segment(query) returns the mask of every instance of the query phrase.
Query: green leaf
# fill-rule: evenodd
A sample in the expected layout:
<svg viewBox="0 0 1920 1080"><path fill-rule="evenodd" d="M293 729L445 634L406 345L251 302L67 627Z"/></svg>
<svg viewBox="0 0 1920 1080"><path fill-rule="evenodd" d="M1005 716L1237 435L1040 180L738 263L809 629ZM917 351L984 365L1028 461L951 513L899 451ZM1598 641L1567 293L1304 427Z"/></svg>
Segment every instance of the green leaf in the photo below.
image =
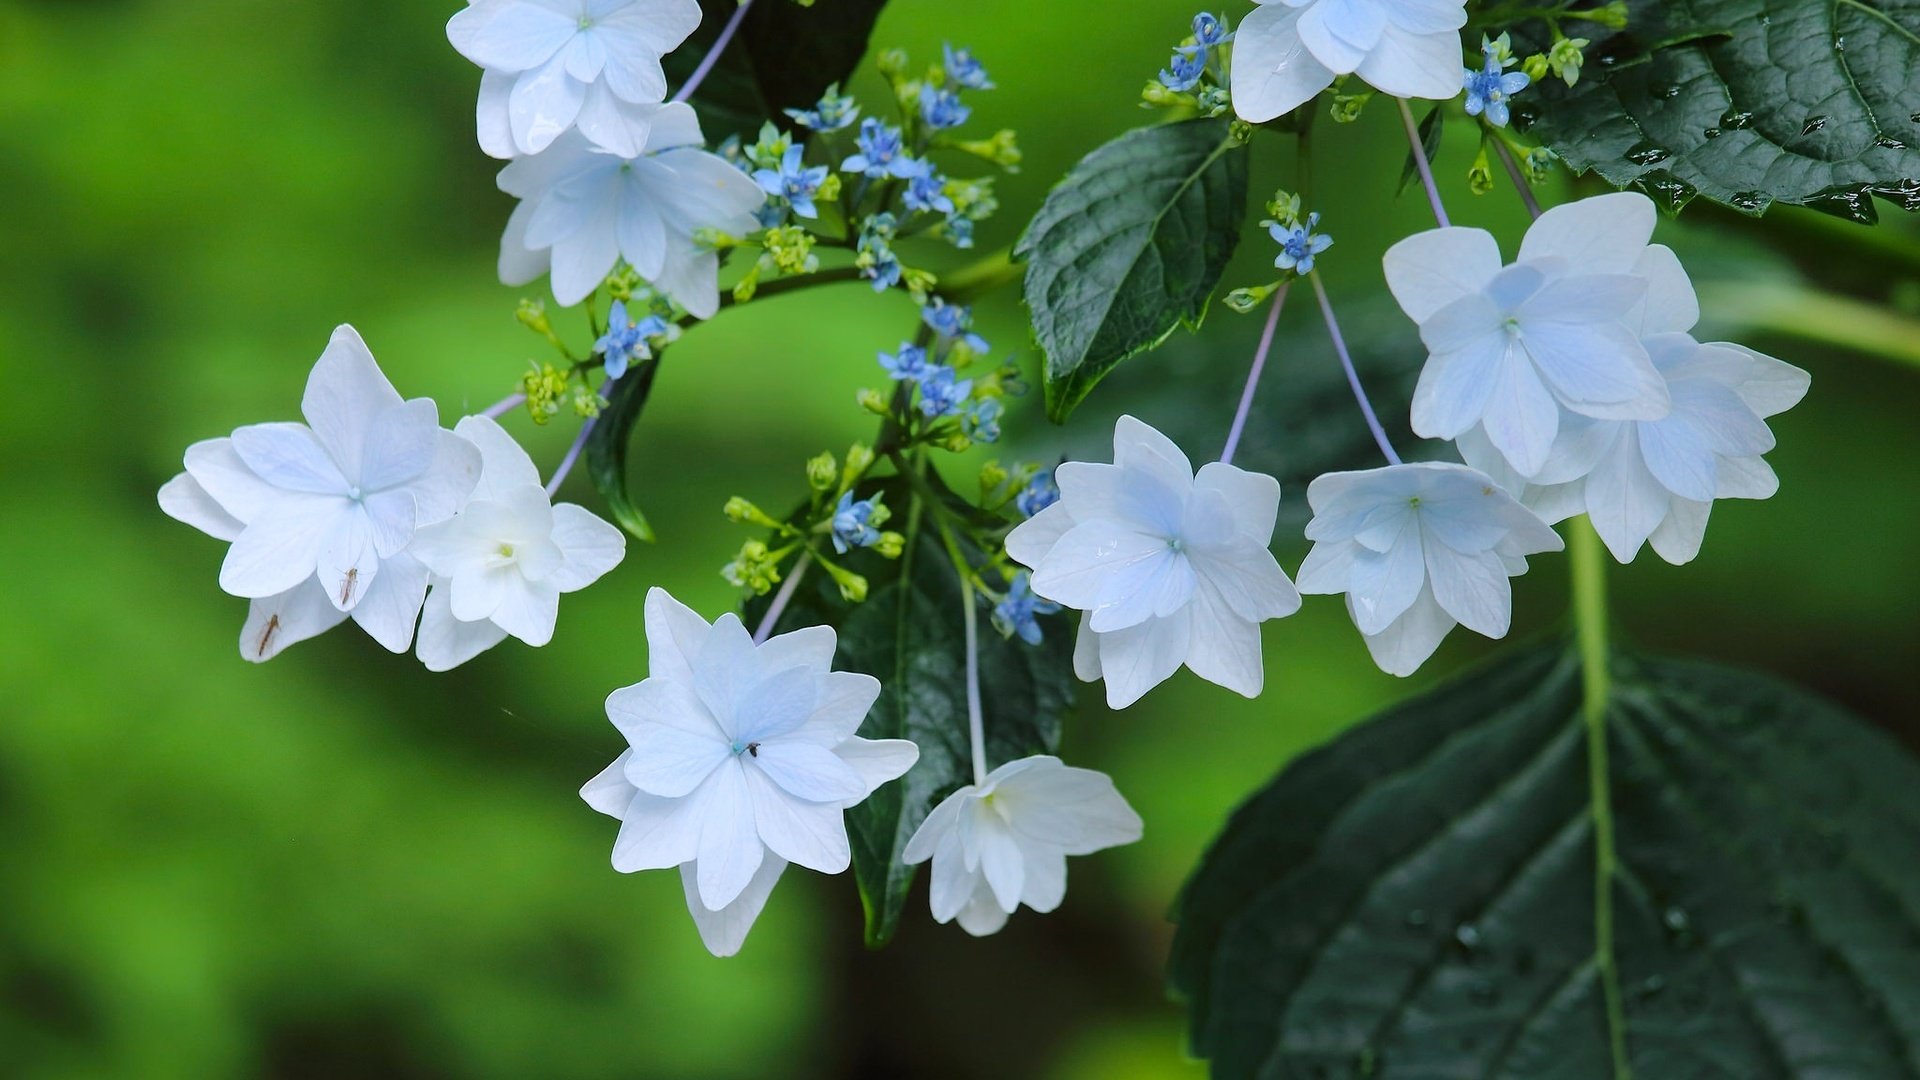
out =
<svg viewBox="0 0 1920 1080"><path fill-rule="evenodd" d="M1087 155L1051 193L1016 248L1015 257L1028 262L1024 291L1038 342L1046 354L1045 383L1049 416L1061 423L1099 380L1122 361L1159 345L1180 325L1197 326L1237 242L1247 203L1247 151L1233 140L1226 120L1200 119L1131 131Z"/></svg>
<svg viewBox="0 0 1920 1080"><path fill-rule="evenodd" d="M1628 28L1590 48L1591 61L1573 89L1550 78L1515 103L1524 123L1577 171L1595 170L1616 186L1635 185L1674 210L1698 195L1756 216L1775 202L1805 205L1860 222L1875 222L1874 195L1910 211L1920 205L1920 80L1920 7L1908 2L1849 0L1632 0Z"/></svg>
<svg viewBox="0 0 1920 1080"><path fill-rule="evenodd" d="M637 363L623 377L612 384L612 392L588 439L585 451L589 476L618 524L640 540L651 542L656 538L650 525L628 492L627 465L631 432L643 410L659 368L660 359L656 356Z"/></svg>
<svg viewBox="0 0 1920 1080"><path fill-rule="evenodd" d="M1430 164L1436 161L1442 142L1441 138L1445 112L1443 106L1435 105L1418 124L1418 131L1423 151ZM1397 191L1404 194L1417 172L1418 166L1410 149L1405 160Z"/></svg>
<svg viewBox="0 0 1920 1080"><path fill-rule="evenodd" d="M869 579L869 596L861 605L844 602L827 574L815 568L801 584L777 628L783 631L819 624L834 626L839 636L838 668L871 674L882 682L882 694L858 733L867 738L909 738L920 747L920 759L904 778L884 786L847 814L855 874L866 911L866 940L873 948L887 943L897 927L916 868L901 863L901 852L928 812L952 791L973 780L965 694L963 608L955 569L924 512L915 526L907 490L898 484L887 487L885 502L897 515L890 525L911 537L900 560L887 561L868 549L834 560ZM1057 750L1062 721L1073 704L1072 652L1075 623L1063 614L1041 618L1044 642L1038 647L1000 637L980 611L980 676L989 769L1013 759ZM749 626L766 607L764 599L750 606Z"/></svg>
<svg viewBox="0 0 1920 1080"><path fill-rule="evenodd" d="M1191 1005L1193 1045L1220 1076L1611 1078L1606 1011L1595 962L1594 867L1578 662L1559 649L1532 650L1394 709L1292 765L1237 812L1184 891L1171 964L1172 985ZM1920 827L1920 765L1882 735L1832 705L1766 677L1693 663L1620 659L1609 704L1609 756L1618 870L1613 882L1614 935L1632 1074L1643 1078L1910 1077L1920 1073Z"/></svg>
<svg viewBox="0 0 1920 1080"><path fill-rule="evenodd" d="M792 126L782 109L811 107L831 84L845 81L866 53L869 37L886 0L821 0L808 7L789 0L761 0L748 13L738 35L692 97L710 145L734 134L751 143L766 120L784 128ZM704 19L692 38L664 60L670 84L677 88L692 72L738 6L731 0L701 0Z"/></svg>

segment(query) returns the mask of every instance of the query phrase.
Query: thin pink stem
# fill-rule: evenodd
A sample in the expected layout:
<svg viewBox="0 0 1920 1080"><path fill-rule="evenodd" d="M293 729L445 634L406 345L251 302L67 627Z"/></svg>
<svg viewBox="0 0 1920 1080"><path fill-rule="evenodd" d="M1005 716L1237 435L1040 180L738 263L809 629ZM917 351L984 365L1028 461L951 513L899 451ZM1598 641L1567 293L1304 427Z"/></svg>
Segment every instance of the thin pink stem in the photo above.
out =
<svg viewBox="0 0 1920 1080"><path fill-rule="evenodd" d="M597 418L589 418L583 423L579 433L546 486L546 492L550 498L556 494L576 463L597 423Z"/></svg>
<svg viewBox="0 0 1920 1080"><path fill-rule="evenodd" d="M1287 282L1278 289L1252 362L1251 368L1225 443L1220 459L1223 464L1231 463L1241 439L1255 396L1257 386L1273 343L1278 322L1291 282Z"/></svg>
<svg viewBox="0 0 1920 1080"><path fill-rule="evenodd" d="M518 407L526 401L526 395L522 393L515 393L486 409L480 414L488 418L497 420L508 412Z"/></svg>
<svg viewBox="0 0 1920 1080"><path fill-rule="evenodd" d="M1432 211L1440 227L1445 228L1451 225L1438 191L1436 182L1410 109L1406 100L1397 98L1397 104L1410 145L1412 155L1429 200Z"/></svg>
<svg viewBox="0 0 1920 1080"><path fill-rule="evenodd" d="M689 99L708 75L737 32L754 0L742 0L711 47L693 72L671 100L675 102L684 102Z"/></svg>
<svg viewBox="0 0 1920 1080"><path fill-rule="evenodd" d="M1381 451L1392 465L1399 465L1403 463L1392 446L1363 388L1321 280L1316 272L1310 275L1322 314L1352 391L1363 414L1368 427Z"/></svg>
<svg viewBox="0 0 1920 1080"><path fill-rule="evenodd" d="M754 644L762 644L768 639L795 593L800 582L811 564L812 554L811 550L803 551L779 589L753 635Z"/></svg>

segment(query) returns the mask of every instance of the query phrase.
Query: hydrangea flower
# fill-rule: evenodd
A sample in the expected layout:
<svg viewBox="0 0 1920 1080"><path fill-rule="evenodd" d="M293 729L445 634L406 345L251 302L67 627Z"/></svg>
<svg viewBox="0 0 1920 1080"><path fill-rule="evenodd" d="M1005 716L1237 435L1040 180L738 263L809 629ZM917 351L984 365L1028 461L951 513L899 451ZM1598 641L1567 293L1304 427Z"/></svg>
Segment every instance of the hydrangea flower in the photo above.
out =
<svg viewBox="0 0 1920 1080"><path fill-rule="evenodd" d="M1449 100L1461 92L1459 30L1467 21L1464 0L1260 0L1235 31L1231 61L1231 88L1234 110L1243 120L1259 124L1294 110L1330 86L1337 75L1356 74L1381 93L1398 97Z"/></svg>
<svg viewBox="0 0 1920 1080"><path fill-rule="evenodd" d="M954 85L967 89L991 89L995 88L983 66L967 48L956 49L949 43L943 45L944 68L948 78Z"/></svg>
<svg viewBox="0 0 1920 1080"><path fill-rule="evenodd" d="M961 216L950 216L945 225L945 237L958 249L971 249L974 245L975 222L969 218Z"/></svg>
<svg viewBox="0 0 1920 1080"><path fill-rule="evenodd" d="M682 102L663 106L641 155L629 158L596 151L583 138L568 135L541 154L512 162L499 174L499 187L522 200L510 219L501 245L500 276L507 285L525 285L551 269L553 294L564 307L580 303L622 260L697 318L711 317L719 304L717 255L696 242L695 235L705 228L739 236L759 228L755 213L765 203L765 194L754 181L723 159L700 148L703 142L695 112Z"/></svg>
<svg viewBox="0 0 1920 1080"><path fill-rule="evenodd" d="M1002 402L997 398L987 398L975 402L962 415L962 433L974 442L987 443L997 442L1002 434L1000 419L1003 412Z"/></svg>
<svg viewBox="0 0 1920 1080"><path fill-rule="evenodd" d="M1058 501L1060 497L1060 491L1054 479L1054 471L1050 469L1037 472L1015 498L1016 509L1025 517L1032 517Z"/></svg>
<svg viewBox="0 0 1920 1080"><path fill-rule="evenodd" d="M1055 614L1062 609L1059 605L1039 597L1030 590L1030 573L1022 571L1015 575L1010 584L1005 599L995 606L992 618L994 626L1003 635L1018 636L1029 645L1039 645L1043 639L1043 633L1038 621L1039 616Z"/></svg>
<svg viewBox="0 0 1920 1080"><path fill-rule="evenodd" d="M920 377L920 410L929 418L960 415L965 408L971 392L972 379L958 379L952 367L936 364Z"/></svg>
<svg viewBox="0 0 1920 1080"><path fill-rule="evenodd" d="M1321 218L1318 212L1313 212L1303 221L1288 225L1278 222L1268 222L1270 237L1282 247L1274 263L1276 268L1292 271L1301 276L1311 273L1317 256L1332 246L1333 240L1326 235L1313 232Z"/></svg>
<svg viewBox="0 0 1920 1080"><path fill-rule="evenodd" d="M1531 79L1525 72L1504 70L1513 62L1489 43L1483 45L1483 70L1464 69L1465 111L1470 116L1485 115L1488 121L1496 126L1506 127L1511 119L1508 99L1530 86Z"/></svg>
<svg viewBox="0 0 1920 1080"><path fill-rule="evenodd" d="M919 750L908 740L866 740L854 734L879 694L880 684L868 675L830 670L837 642L832 627L810 627L755 644L736 616L727 613L711 624L655 587L644 602L650 677L609 695L606 712L631 746L580 791L589 806L622 821L611 859L617 872L680 867L691 913L708 948L718 956L736 952L788 862L829 874L843 872L851 860L843 812L912 767Z"/></svg>
<svg viewBox="0 0 1920 1080"><path fill-rule="evenodd" d="M1772 450L1775 441L1764 419L1794 406L1806 394L1811 378L1802 369L1731 343L1700 344L1685 333L1661 333L1645 339L1655 365L1667 381L1674 409L1657 421L1609 421L1569 415L1541 472L1530 480L1506 470L1498 453L1477 429L1461 439L1458 447L1469 464L1484 468L1549 523L1585 513L1616 559L1629 563L1649 541L1660 558L1677 565L1693 560L1701 546L1713 500L1725 498L1766 499L1777 491L1778 479L1760 455Z"/></svg>
<svg viewBox="0 0 1920 1080"><path fill-rule="evenodd" d="M1201 677L1253 698L1263 686L1259 623L1298 611L1301 598L1269 550L1279 505L1279 485L1273 478L1214 461L1195 473L1187 457L1166 436L1129 415L1115 424L1115 464L1068 462L1054 470L1061 498L1012 530L1005 541L1010 558L1032 570L1031 586L1038 595L1084 612L1074 658L1076 673L1086 682L1105 678L1108 704L1115 709L1129 705L1185 665Z"/></svg>
<svg viewBox="0 0 1920 1080"><path fill-rule="evenodd" d="M917 381L925 377L933 367L924 348L904 341L896 354L879 353L879 364L897 381Z"/></svg>
<svg viewBox="0 0 1920 1080"><path fill-rule="evenodd" d="M936 131L957 127L965 123L971 115L971 108L962 102L957 92L928 86L922 89L919 101L922 118L929 128Z"/></svg>
<svg viewBox="0 0 1920 1080"><path fill-rule="evenodd" d="M459 511L480 478L481 454L472 444L439 426L437 406L429 399L402 400L352 326L340 326L309 375L301 409L308 423L265 423L237 429L231 437L197 442L185 455L186 471L161 489L160 504L169 515L231 543L219 576L225 592L255 601L240 644L243 656L259 662L350 617L391 652L406 652L426 593L427 571L406 552L418 529L446 520Z"/></svg>
<svg viewBox="0 0 1920 1080"><path fill-rule="evenodd" d="M445 671L462 664L511 636L537 648L549 642L555 629L560 594L586 588L619 563L625 554L625 534L584 508L570 503L552 505L533 460L497 422L485 416L468 416L457 424L454 432L477 447L484 462L480 480L462 511L452 519L421 529L409 550L434 575L422 617L416 653L430 671Z"/></svg>
<svg viewBox="0 0 1920 1080"><path fill-rule="evenodd" d="M1455 227L1419 233L1394 245L1384 257L1388 283L1404 311L1418 323L1430 356L1417 382L1412 407L1412 428L1423 437L1455 439L1479 424L1512 467L1525 476L1540 471L1559 429L1562 410L1600 419L1647 420L1662 418L1672 406L1665 385L1642 344L1637 328L1650 306L1680 302L1649 290L1649 276L1664 259L1647 248L1656 216L1651 201L1635 192L1583 199L1548 210L1529 229L1516 262L1504 268L1496 240L1484 230Z"/></svg>
<svg viewBox="0 0 1920 1080"><path fill-rule="evenodd" d="M893 177L908 178L912 175L916 162L906 154L900 130L885 124L877 118L869 117L861 121L861 129L856 138L858 152L846 158L841 167L844 172L859 173L871 178Z"/></svg>
<svg viewBox="0 0 1920 1080"><path fill-rule="evenodd" d="M799 145L787 147L778 169L763 169L755 172L752 177L762 190L774 197L784 199L797 215L806 218L816 218L819 214L813 198L829 174L827 166L805 167L803 163L804 147Z"/></svg>
<svg viewBox="0 0 1920 1080"><path fill-rule="evenodd" d="M641 154L668 87L660 58L680 45L699 25L702 10L697 0L470 0L470 6L453 16L447 27L448 39L461 54L484 69L477 113L479 143L489 155L504 159L541 152L574 126L592 143L627 158Z"/></svg>
<svg viewBox="0 0 1920 1080"><path fill-rule="evenodd" d="M607 378L612 381L623 376L632 361L648 359L652 354L648 339L668 333L669 328L666 322L657 315L650 315L636 322L631 319L624 301L614 300L610 307L607 331L595 342L594 353L603 357L604 369Z"/></svg>
<svg viewBox="0 0 1920 1080"><path fill-rule="evenodd" d="M1308 498L1315 515L1305 533L1315 544L1299 571L1299 589L1308 594L1346 594L1348 610L1377 664L1390 675L1405 676L1418 669L1457 623L1494 639L1506 635L1511 615L1510 577L1526 572L1525 555L1562 550L1563 542L1552 529L1481 472L1455 463L1423 462L1323 475L1309 485Z"/></svg>
<svg viewBox="0 0 1920 1080"><path fill-rule="evenodd" d="M1206 69L1207 63L1207 50L1202 46L1183 46L1174 51L1168 68L1160 71L1159 78L1162 85L1175 92L1186 92L1197 86Z"/></svg>
<svg viewBox="0 0 1920 1080"><path fill-rule="evenodd" d="M940 924L956 920L970 935L983 936L997 932L1021 903L1042 914L1055 910L1065 897L1066 858L1139 841L1143 822L1102 772L1066 766L1053 756L1040 755L1007 762L976 784L961 787L932 810L903 850L902 859L910 865L932 860L929 907Z"/></svg>
<svg viewBox="0 0 1920 1080"><path fill-rule="evenodd" d="M941 298L935 296L922 308L922 320L944 343L957 342L965 345L967 349L976 354L984 353L990 350L990 345L983 337L971 331L971 306L950 304Z"/></svg>
<svg viewBox="0 0 1920 1080"><path fill-rule="evenodd" d="M879 293L900 283L905 269L889 245L897 224L893 214L883 212L869 217L863 224L858 238L856 263L862 276L872 281L874 290Z"/></svg>
<svg viewBox="0 0 1920 1080"><path fill-rule="evenodd" d="M955 204L945 191L946 179L935 170L930 162L922 160L914 162L907 176L908 186L903 195L903 204L908 210L932 213L951 214L955 212Z"/></svg>
<svg viewBox="0 0 1920 1080"><path fill-rule="evenodd" d="M1212 13L1202 12L1194 16L1192 22L1192 33L1196 44L1205 48L1217 47L1233 40L1234 34L1228 31L1225 24Z"/></svg>
<svg viewBox="0 0 1920 1080"><path fill-rule="evenodd" d="M877 508L873 499L855 501L851 491L841 494L831 521L831 539L836 552L844 555L853 548L873 546L879 539L881 534L869 523Z"/></svg>
<svg viewBox="0 0 1920 1080"><path fill-rule="evenodd" d="M820 132L829 132L841 130L849 126L859 118L860 108L852 96L839 94L839 87L837 83L828 89L812 110L786 109L786 114L798 124Z"/></svg>

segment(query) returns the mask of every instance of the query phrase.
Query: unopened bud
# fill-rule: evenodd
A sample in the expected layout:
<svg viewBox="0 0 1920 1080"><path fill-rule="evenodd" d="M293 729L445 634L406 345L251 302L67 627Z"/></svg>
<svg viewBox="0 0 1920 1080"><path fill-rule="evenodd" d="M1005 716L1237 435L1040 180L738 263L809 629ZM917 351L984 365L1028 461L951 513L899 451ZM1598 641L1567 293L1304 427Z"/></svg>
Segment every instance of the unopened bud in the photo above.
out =
<svg viewBox="0 0 1920 1080"><path fill-rule="evenodd" d="M833 455L827 451L807 461L806 470L808 485L816 491L823 492L831 491L835 488L839 473L838 465Z"/></svg>

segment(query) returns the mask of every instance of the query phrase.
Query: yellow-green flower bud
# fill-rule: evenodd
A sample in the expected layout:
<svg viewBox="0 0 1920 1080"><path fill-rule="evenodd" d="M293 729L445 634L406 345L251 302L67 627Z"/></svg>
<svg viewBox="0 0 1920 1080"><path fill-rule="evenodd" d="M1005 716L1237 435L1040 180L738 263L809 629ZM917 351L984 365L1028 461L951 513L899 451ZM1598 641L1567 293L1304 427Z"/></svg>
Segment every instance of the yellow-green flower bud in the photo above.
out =
<svg viewBox="0 0 1920 1080"><path fill-rule="evenodd" d="M856 443L847 450L841 482L841 488L850 488L864 475L874 462L875 456L872 450L864 444Z"/></svg>
<svg viewBox="0 0 1920 1080"><path fill-rule="evenodd" d="M1274 282L1263 286L1238 288L1233 290L1225 297L1224 302L1231 310L1239 314L1251 313L1267 300L1277 288L1280 283Z"/></svg>
<svg viewBox="0 0 1920 1080"><path fill-rule="evenodd" d="M798 225L767 230L764 243L767 255L775 268L785 275L808 273L818 269L819 263L813 252L815 243L814 237Z"/></svg>
<svg viewBox="0 0 1920 1080"><path fill-rule="evenodd" d="M816 491L825 492L834 490L839 474L839 466L831 452L824 452L809 460L806 465L806 473L809 486Z"/></svg>
<svg viewBox="0 0 1920 1080"><path fill-rule="evenodd" d="M1562 78L1566 85L1570 87L1574 86L1579 78L1584 58L1583 50L1590 42L1584 38L1562 38L1554 42L1548 54L1548 62L1554 74Z"/></svg>
<svg viewBox="0 0 1920 1080"><path fill-rule="evenodd" d="M1545 54L1535 53L1525 58L1522 65L1522 69L1532 82L1537 83L1545 77L1549 70L1549 60Z"/></svg>
<svg viewBox="0 0 1920 1080"><path fill-rule="evenodd" d="M823 557L817 560L834 580L843 598L852 603L864 602L868 594L868 582L863 576L848 570Z"/></svg>
<svg viewBox="0 0 1920 1080"><path fill-rule="evenodd" d="M1484 145L1469 169L1468 176L1470 190L1476 195L1486 195L1493 189L1493 177Z"/></svg>
<svg viewBox="0 0 1920 1080"><path fill-rule="evenodd" d="M755 505L742 497L734 496L727 501L723 511L728 520L737 524L751 524L768 528L781 528L781 524L772 518Z"/></svg>
<svg viewBox="0 0 1920 1080"><path fill-rule="evenodd" d="M536 299L522 299L519 303L516 313L517 320L533 332L551 338L554 333L547 315L544 302Z"/></svg>
<svg viewBox="0 0 1920 1080"><path fill-rule="evenodd" d="M858 404L867 411L876 415L885 416L891 414L891 404L887 394L875 389L868 388L860 390L857 396Z"/></svg>
<svg viewBox="0 0 1920 1080"><path fill-rule="evenodd" d="M1300 195L1278 189L1266 205L1267 214L1285 227L1295 227L1299 222L1302 204Z"/></svg>
<svg viewBox="0 0 1920 1080"><path fill-rule="evenodd" d="M1613 29L1624 29L1629 21L1628 4L1623 0L1615 1L1596 9L1565 12L1564 17L1590 22Z"/></svg>
<svg viewBox="0 0 1920 1080"><path fill-rule="evenodd" d="M1169 89L1157 79L1151 79L1145 83L1141 96L1144 103L1151 106L1174 107L1178 106L1197 107L1198 101L1192 94Z"/></svg>
<svg viewBox="0 0 1920 1080"><path fill-rule="evenodd" d="M761 262L756 262L733 288L732 293L735 301L739 303L745 303L751 300L757 292L757 288L762 267Z"/></svg>
<svg viewBox="0 0 1920 1080"><path fill-rule="evenodd" d="M1008 471L995 460L987 463L982 467L979 476L980 489L983 495L995 491L1010 478Z"/></svg>
<svg viewBox="0 0 1920 1080"><path fill-rule="evenodd" d="M1361 117L1364 107L1373 95L1371 91L1354 94L1339 94L1334 96L1330 108L1330 116L1336 123L1353 123Z"/></svg>
<svg viewBox="0 0 1920 1080"><path fill-rule="evenodd" d="M951 452L958 453L964 452L972 446L972 440L963 433L956 431L937 441L936 445Z"/></svg>
<svg viewBox="0 0 1920 1080"><path fill-rule="evenodd" d="M910 62L908 55L905 50L898 48L891 48L880 53L876 62L881 73L890 79L896 78L903 74Z"/></svg>
<svg viewBox="0 0 1920 1080"><path fill-rule="evenodd" d="M830 172L817 188L815 196L817 200L828 202L838 201L842 190L842 183L839 172Z"/></svg>
<svg viewBox="0 0 1920 1080"><path fill-rule="evenodd" d="M903 553L905 540L904 536L897 532L882 532L872 549L884 558L896 559Z"/></svg>
<svg viewBox="0 0 1920 1080"><path fill-rule="evenodd" d="M1017 172L1023 156L1017 144L1016 133L1010 129L1002 129L987 139L954 142L954 148L981 158L999 166L1009 172Z"/></svg>
<svg viewBox="0 0 1920 1080"><path fill-rule="evenodd" d="M924 306L937 286L938 280L935 275L929 272L912 268L903 268L902 280L917 304Z"/></svg>

